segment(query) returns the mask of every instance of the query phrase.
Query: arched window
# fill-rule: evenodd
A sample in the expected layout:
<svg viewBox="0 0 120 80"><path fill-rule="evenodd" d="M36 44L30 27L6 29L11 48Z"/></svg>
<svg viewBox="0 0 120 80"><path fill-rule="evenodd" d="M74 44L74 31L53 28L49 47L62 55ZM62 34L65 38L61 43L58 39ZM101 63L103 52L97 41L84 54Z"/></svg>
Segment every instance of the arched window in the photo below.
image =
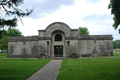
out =
<svg viewBox="0 0 120 80"><path fill-rule="evenodd" d="M56 34L55 37L55 41L62 41L62 35L60 34Z"/></svg>

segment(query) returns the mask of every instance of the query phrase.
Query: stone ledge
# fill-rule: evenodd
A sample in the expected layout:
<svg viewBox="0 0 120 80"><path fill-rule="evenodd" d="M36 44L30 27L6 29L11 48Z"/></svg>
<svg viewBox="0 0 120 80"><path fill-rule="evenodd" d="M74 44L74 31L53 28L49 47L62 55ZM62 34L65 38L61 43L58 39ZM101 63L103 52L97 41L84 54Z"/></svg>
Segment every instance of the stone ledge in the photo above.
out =
<svg viewBox="0 0 120 80"><path fill-rule="evenodd" d="M112 40L113 39L112 35L79 35L77 36L65 37L66 40L78 40L76 39L81 40Z"/></svg>
<svg viewBox="0 0 120 80"><path fill-rule="evenodd" d="M15 42L28 41L32 41L45 40L50 40L52 38L48 37L40 37L36 36L32 36L30 37L10 37L8 38L8 42Z"/></svg>
<svg viewBox="0 0 120 80"><path fill-rule="evenodd" d="M113 39L112 35L78 35L78 39L81 40L112 40Z"/></svg>

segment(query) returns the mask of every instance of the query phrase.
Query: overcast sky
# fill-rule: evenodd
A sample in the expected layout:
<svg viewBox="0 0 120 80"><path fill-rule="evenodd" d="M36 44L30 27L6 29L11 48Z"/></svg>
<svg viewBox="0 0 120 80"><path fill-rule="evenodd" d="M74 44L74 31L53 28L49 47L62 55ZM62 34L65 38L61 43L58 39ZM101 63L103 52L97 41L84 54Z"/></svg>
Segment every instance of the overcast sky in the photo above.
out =
<svg viewBox="0 0 120 80"><path fill-rule="evenodd" d="M110 1L111 0L25 0L23 4L19 7L24 10L27 9L32 9L34 6L34 10L33 13L29 16L22 19L24 24L24 26L20 21L18 24L17 30L18 28L22 33L25 36L33 36L38 35L38 30L42 30L46 29L46 27L50 24L54 22L63 22L67 24L71 29L77 29L80 27L87 27L90 33L90 35L104 35L109 34L113 35L114 39L114 40L119 39L120 39L120 34L119 36L118 30L116 30L112 27L113 21L113 15L111 15L111 11L112 10L108 9L108 5Z"/></svg>

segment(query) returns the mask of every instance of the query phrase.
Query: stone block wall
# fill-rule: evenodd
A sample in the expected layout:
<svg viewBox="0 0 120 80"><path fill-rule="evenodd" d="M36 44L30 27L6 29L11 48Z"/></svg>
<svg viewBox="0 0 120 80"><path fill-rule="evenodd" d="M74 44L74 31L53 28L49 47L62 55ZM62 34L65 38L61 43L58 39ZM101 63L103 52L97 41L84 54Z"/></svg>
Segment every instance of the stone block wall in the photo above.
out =
<svg viewBox="0 0 120 80"><path fill-rule="evenodd" d="M104 56L113 56L113 45L112 38L113 40L112 35L88 35L90 36L84 35L80 35L79 38L78 45L79 45L78 49L79 51L79 55L83 57L89 57L92 56L90 57Z"/></svg>
<svg viewBox="0 0 120 80"><path fill-rule="evenodd" d="M79 46L78 48L79 52L80 57L81 56L87 54L88 54L87 49L88 45L87 44L87 40L79 40L79 44L78 42Z"/></svg>
<svg viewBox="0 0 120 80"><path fill-rule="evenodd" d="M8 40L8 56L7 57L11 58L9 57L23 58L31 58L29 57L34 58L38 58L39 53L38 55L38 48L39 50L38 45L38 41L37 37L9 37Z"/></svg>
<svg viewBox="0 0 120 80"><path fill-rule="evenodd" d="M63 49L64 54L62 54L66 57L70 57L67 55L70 55L72 53L76 53L80 56L78 57L89 57L106 56L112 56L113 54L113 52L112 35L80 35L76 36L66 37L65 38L63 42L66 40L66 41L70 43L62 44L58 44L60 45L64 45L64 50ZM46 51L50 49L51 49L52 53L51 54L53 58L54 53L54 49L49 47L50 48L48 49L48 42L51 42L52 44L55 43L50 41L52 41L50 37L43 37L34 36L30 37L9 37L8 42L8 57L11 58L9 57L14 57L19 58L17 57L24 58L37 58L41 57L41 54L49 54L48 56L50 57L50 53L47 52L49 51ZM70 49L66 48L65 47L66 44L68 48L69 46L69 48ZM66 49L68 50L65 51L65 49ZM50 46L53 47L55 46ZM68 52L70 53L67 53Z"/></svg>
<svg viewBox="0 0 120 80"><path fill-rule="evenodd" d="M68 41L70 42L70 54L74 53L78 53L78 40L72 40Z"/></svg>

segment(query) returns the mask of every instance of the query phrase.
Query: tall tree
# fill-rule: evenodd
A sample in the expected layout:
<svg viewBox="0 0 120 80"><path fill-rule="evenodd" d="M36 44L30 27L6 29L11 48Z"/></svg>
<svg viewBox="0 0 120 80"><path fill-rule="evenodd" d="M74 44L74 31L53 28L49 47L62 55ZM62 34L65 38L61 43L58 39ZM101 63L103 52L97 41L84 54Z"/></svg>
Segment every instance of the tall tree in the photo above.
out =
<svg viewBox="0 0 120 80"><path fill-rule="evenodd" d="M9 37L20 36L24 36L20 34L22 33L20 31L16 29L8 28L7 32L5 29L3 32L2 32L0 40L0 50L3 50L1 51L6 50L7 50L8 46L8 40L7 42L8 38Z"/></svg>
<svg viewBox="0 0 120 80"><path fill-rule="evenodd" d="M115 15L114 16L113 21L114 19L114 23L113 26L116 30L120 24L120 0L110 0L110 4L109 4L108 8L111 9L111 14Z"/></svg>
<svg viewBox="0 0 120 80"><path fill-rule="evenodd" d="M3 50L7 50L8 46L8 42L7 39L8 41L8 36L5 36L1 38L0 41L0 51L1 49L3 53Z"/></svg>
<svg viewBox="0 0 120 80"><path fill-rule="evenodd" d="M29 13L32 13L33 9L31 10L26 9L26 12L25 12L17 7L22 4L23 4L24 0L0 0L0 11L3 10L4 10L6 15L13 16L15 17L12 19L7 19L7 21L4 17L0 16L0 28L3 28L4 30L4 26L15 27L17 24L17 20L19 17L21 21L21 17L27 16L31 14ZM0 15L2 15L1 12Z"/></svg>
<svg viewBox="0 0 120 80"><path fill-rule="evenodd" d="M84 27L79 27L78 32L78 34L82 34L89 35L89 33L88 28Z"/></svg>

